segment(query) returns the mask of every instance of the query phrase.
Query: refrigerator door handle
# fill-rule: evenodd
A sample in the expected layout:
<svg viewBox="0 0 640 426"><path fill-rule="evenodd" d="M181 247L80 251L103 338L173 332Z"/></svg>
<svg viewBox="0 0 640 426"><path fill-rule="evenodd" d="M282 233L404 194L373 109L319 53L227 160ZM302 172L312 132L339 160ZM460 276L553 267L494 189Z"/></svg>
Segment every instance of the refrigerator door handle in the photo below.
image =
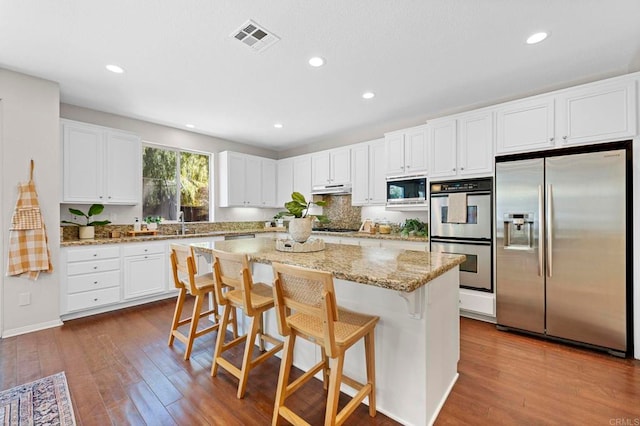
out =
<svg viewBox="0 0 640 426"><path fill-rule="evenodd" d="M547 274L550 279L552 277L553 269L553 229L552 225L553 221L553 202L552 185L548 183L547 188L547 210L546 221L547 239L546 243L547 251Z"/></svg>
<svg viewBox="0 0 640 426"><path fill-rule="evenodd" d="M538 275L543 277L544 273L543 268L544 263L543 253L544 231L543 223L542 218L544 217L543 190L542 185L538 185L538 224L539 228L538 237Z"/></svg>

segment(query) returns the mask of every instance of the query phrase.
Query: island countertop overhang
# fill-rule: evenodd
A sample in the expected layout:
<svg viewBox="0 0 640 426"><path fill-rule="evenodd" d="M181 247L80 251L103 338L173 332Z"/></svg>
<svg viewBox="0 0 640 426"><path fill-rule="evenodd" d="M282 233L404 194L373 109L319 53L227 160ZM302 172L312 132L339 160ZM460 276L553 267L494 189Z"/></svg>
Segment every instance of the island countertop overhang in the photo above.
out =
<svg viewBox="0 0 640 426"><path fill-rule="evenodd" d="M311 253L297 253L276 251L274 238L256 238L240 240L192 243L195 250L204 253L210 253L212 249L233 252L247 253L251 261L264 264L277 262L331 272L335 278L404 292L412 292L464 262L466 256L462 255L398 249L334 244L327 243L325 250Z"/></svg>

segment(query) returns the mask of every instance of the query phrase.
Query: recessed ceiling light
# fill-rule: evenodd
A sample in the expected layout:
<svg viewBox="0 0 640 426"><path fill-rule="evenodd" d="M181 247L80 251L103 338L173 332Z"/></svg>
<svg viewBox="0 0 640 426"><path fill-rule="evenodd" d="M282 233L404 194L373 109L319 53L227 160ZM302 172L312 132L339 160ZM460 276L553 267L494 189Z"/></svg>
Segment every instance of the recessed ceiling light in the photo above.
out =
<svg viewBox="0 0 640 426"><path fill-rule="evenodd" d="M545 32L540 32L530 35L526 41L527 44L535 44L540 42L547 38L548 34Z"/></svg>
<svg viewBox="0 0 640 426"><path fill-rule="evenodd" d="M272 126L275 126L273 127L279 129L283 128L283 124L279 123L276 123Z"/></svg>
<svg viewBox="0 0 640 426"><path fill-rule="evenodd" d="M124 69L121 67L117 65L113 64L108 64L107 66L106 64L106 69L114 73L115 73L119 74L124 73Z"/></svg>
<svg viewBox="0 0 640 426"><path fill-rule="evenodd" d="M191 124L187 124L184 126L190 129L194 129L195 127L195 125Z"/></svg>
<svg viewBox="0 0 640 426"><path fill-rule="evenodd" d="M322 57L313 57L308 60L309 65L310 65L314 67L319 67L324 65L325 61Z"/></svg>
<svg viewBox="0 0 640 426"><path fill-rule="evenodd" d="M367 99L371 99L375 97L375 94L372 92L366 92L362 94L362 98Z"/></svg>

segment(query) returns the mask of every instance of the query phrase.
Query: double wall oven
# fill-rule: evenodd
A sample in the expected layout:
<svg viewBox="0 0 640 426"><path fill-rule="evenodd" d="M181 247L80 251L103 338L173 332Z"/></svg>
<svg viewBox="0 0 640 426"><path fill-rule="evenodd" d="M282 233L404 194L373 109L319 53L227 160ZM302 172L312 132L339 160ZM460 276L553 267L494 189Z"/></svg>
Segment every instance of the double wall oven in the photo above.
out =
<svg viewBox="0 0 640 426"><path fill-rule="evenodd" d="M430 183L430 211L431 221L430 241L431 251L466 255L466 261L460 265L460 287L487 292L493 292L492 250L492 201L493 185L492 178L482 178Z"/></svg>

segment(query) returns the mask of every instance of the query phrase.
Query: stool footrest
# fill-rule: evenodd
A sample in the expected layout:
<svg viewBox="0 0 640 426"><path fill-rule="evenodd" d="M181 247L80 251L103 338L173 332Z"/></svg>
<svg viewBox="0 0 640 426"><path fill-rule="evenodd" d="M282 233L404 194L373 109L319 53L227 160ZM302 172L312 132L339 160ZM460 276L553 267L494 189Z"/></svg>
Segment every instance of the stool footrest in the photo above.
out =
<svg viewBox="0 0 640 426"><path fill-rule="evenodd" d="M302 418L288 408L282 405L279 410L279 414L293 425L302 425L311 426L311 424L307 422Z"/></svg>
<svg viewBox="0 0 640 426"><path fill-rule="evenodd" d="M295 380L286 386L286 395L289 395L294 392L311 378L319 371L323 369L325 365L323 360L299 377Z"/></svg>

